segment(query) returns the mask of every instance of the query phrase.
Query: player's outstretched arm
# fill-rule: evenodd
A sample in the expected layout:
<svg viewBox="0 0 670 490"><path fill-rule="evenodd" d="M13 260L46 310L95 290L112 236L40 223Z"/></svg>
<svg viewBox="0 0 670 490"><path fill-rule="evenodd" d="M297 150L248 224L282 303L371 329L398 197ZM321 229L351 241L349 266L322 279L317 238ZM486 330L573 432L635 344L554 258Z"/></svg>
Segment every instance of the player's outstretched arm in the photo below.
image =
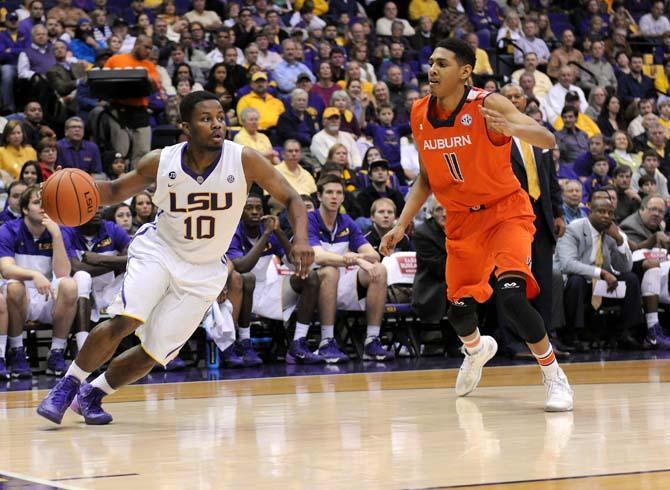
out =
<svg viewBox="0 0 670 490"><path fill-rule="evenodd" d="M482 113L486 120L487 128L492 131L509 136L517 137L534 146L545 149L553 149L556 144L554 135L547 129L543 127L530 117L518 111L511 101L499 94L491 94L484 100L484 104L480 108Z"/></svg>
<svg viewBox="0 0 670 490"><path fill-rule="evenodd" d="M265 157L255 150L245 147L243 151L242 160L246 177L248 182L255 182L265 190L276 200L286 207L294 233L293 243L289 258L295 267L297 275L304 279L308 277L314 258L314 252L308 240L307 211L303 202L299 195Z"/></svg>
<svg viewBox="0 0 670 490"><path fill-rule="evenodd" d="M100 195L100 205L110 205L122 202L134 196L145 189L156 180L160 157L160 150L153 150L140 159L135 169L112 181L95 181Z"/></svg>
<svg viewBox="0 0 670 490"><path fill-rule="evenodd" d="M379 250L382 255L387 256L392 254L396 246L404 237L406 228L408 227L414 217L419 212L431 193L431 187L424 167L420 157L419 159L420 169L420 173L410 190L403 210L394 227L382 237Z"/></svg>

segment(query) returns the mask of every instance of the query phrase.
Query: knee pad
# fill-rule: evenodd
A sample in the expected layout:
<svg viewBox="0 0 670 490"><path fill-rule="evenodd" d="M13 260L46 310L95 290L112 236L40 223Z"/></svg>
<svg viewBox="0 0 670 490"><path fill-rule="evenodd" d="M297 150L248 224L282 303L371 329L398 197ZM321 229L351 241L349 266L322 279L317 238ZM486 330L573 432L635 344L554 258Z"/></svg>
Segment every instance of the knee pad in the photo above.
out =
<svg viewBox="0 0 670 490"><path fill-rule="evenodd" d="M91 275L87 272L83 271L78 271L72 276L77 285L78 297L90 299L92 288L92 279Z"/></svg>
<svg viewBox="0 0 670 490"><path fill-rule="evenodd" d="M546 334L546 330L541 316L532 306L528 300L526 294L526 283L525 279L518 277L510 277L508 276L499 278L496 284L497 301L500 301L501 311L506 321L514 327L519 335L528 343L532 344L540 341Z"/></svg>
<svg viewBox="0 0 670 490"><path fill-rule="evenodd" d="M450 323L459 337L466 337L472 334L477 327L477 316L476 312L477 304L474 299L467 297L455 303L450 303L447 316Z"/></svg>
<svg viewBox="0 0 670 490"><path fill-rule="evenodd" d="M659 296L661 289L661 271L659 267L655 267L645 271L641 283L641 292L643 297L654 296L654 295Z"/></svg>

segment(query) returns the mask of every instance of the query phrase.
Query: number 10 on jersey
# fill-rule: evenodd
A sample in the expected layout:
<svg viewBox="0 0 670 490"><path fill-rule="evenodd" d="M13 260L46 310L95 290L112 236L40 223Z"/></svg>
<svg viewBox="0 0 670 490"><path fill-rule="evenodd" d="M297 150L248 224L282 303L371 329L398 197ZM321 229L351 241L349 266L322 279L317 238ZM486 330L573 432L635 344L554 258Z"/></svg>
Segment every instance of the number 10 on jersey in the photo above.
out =
<svg viewBox="0 0 670 490"><path fill-rule="evenodd" d="M214 237L215 229L215 218L211 216L201 216L195 217L189 216L184 220L185 226L185 233L184 238L188 240L201 239L210 239Z"/></svg>
<svg viewBox="0 0 670 490"><path fill-rule="evenodd" d="M459 182L464 182L464 178L459 165L458 159L456 154L452 152L453 153L444 153L443 156L446 162L447 166L454 181Z"/></svg>

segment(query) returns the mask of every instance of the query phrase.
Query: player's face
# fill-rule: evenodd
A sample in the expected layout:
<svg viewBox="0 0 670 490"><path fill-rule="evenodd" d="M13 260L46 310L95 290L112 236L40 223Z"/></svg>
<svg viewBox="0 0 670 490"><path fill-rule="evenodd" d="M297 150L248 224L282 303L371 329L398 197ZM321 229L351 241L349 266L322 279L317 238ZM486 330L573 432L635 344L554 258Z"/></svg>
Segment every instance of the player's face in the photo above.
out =
<svg viewBox="0 0 670 490"><path fill-rule="evenodd" d="M463 85L470 76L473 67L469 65L459 65L455 57L455 53L444 48L436 48L433 53L428 62L430 67L428 76L432 95L439 97L445 97L455 92L457 88Z"/></svg>
<svg viewBox="0 0 670 490"><path fill-rule="evenodd" d="M19 203L21 194L27 189L27 186L22 184L18 184L13 186L9 194L8 199L8 207L17 214L21 212Z"/></svg>
<svg viewBox="0 0 670 490"><path fill-rule="evenodd" d="M183 124L184 129L192 144L205 148L210 151L218 151L222 147L225 128L225 116L223 108L217 100L206 100L197 104L192 114L190 122Z"/></svg>
<svg viewBox="0 0 670 490"><path fill-rule="evenodd" d="M335 183L325 184L322 192L318 196L322 206L328 211L336 213L338 211L344 200L344 193L342 185Z"/></svg>
<svg viewBox="0 0 670 490"><path fill-rule="evenodd" d="M382 229L389 229L392 227L395 220L395 212L393 206L388 203L384 202L377 205L375 211L371 217L373 222L377 226Z"/></svg>
<svg viewBox="0 0 670 490"><path fill-rule="evenodd" d="M246 202L245 206L243 210L242 218L246 226L250 226L257 227L260 223L261 218L263 215L263 208L261 199L254 197L249 197Z"/></svg>

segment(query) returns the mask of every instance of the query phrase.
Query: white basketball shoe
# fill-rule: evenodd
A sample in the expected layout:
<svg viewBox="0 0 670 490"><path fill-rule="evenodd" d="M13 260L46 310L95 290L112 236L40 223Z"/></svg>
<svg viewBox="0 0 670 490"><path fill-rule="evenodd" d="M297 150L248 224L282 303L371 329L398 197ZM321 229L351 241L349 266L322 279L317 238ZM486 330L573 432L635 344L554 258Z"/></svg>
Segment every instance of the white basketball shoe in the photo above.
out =
<svg viewBox="0 0 670 490"><path fill-rule="evenodd" d="M570 386L567 378L563 371L559 368L558 375L552 378L544 377L544 384L546 388L546 392L545 411L550 412L558 412L573 411L573 396L574 392Z"/></svg>
<svg viewBox="0 0 670 490"><path fill-rule="evenodd" d="M458 396L465 396L474 390L477 386L481 378L484 365L496 354L498 347L496 340L490 336L481 336L481 348L476 354L469 354L463 346L465 358L460 368L456 382L455 391Z"/></svg>

